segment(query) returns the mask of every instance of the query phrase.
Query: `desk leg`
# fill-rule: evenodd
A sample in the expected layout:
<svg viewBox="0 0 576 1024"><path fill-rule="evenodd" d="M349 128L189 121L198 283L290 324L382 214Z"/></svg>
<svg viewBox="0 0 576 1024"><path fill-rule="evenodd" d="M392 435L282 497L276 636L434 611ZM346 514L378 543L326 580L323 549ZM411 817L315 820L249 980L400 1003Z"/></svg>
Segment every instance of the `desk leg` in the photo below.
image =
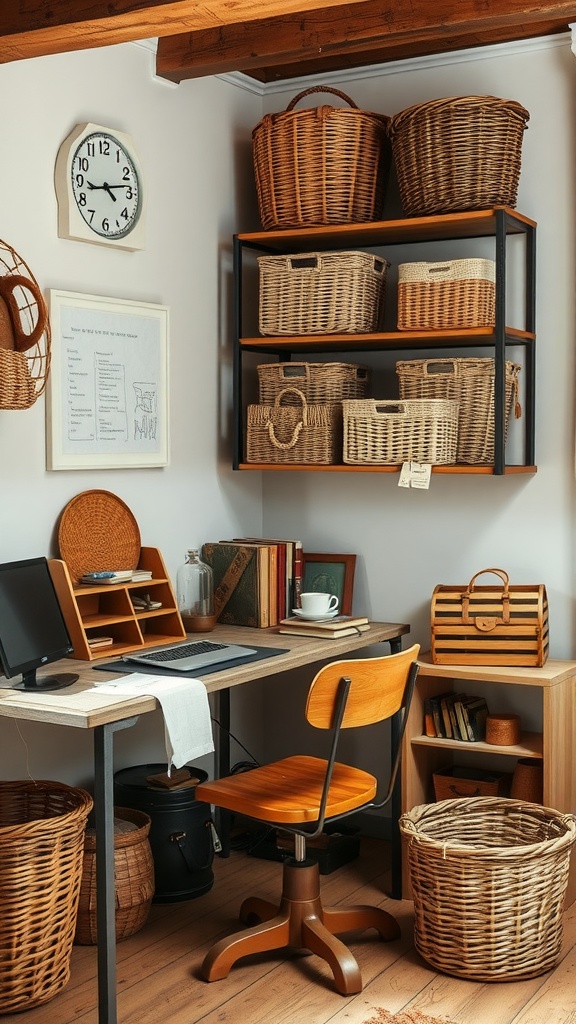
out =
<svg viewBox="0 0 576 1024"><path fill-rule="evenodd" d="M230 775L230 689L222 689L214 693L215 707L215 717L220 724L217 728L215 745L216 749L216 778L222 778ZM216 829L222 846L221 857L228 857L230 853L231 813L223 808L215 808Z"/></svg>
<svg viewBox="0 0 576 1024"><path fill-rule="evenodd" d="M391 799L391 891L390 896L394 899L402 899L402 854L401 839L398 822L401 812L401 773L402 767L400 764ZM391 720L391 762L393 763L399 746L402 720L401 713L397 713ZM398 653L402 648L401 638L394 638L390 643L391 654Z"/></svg>
<svg viewBox="0 0 576 1024"><path fill-rule="evenodd" d="M96 846L97 935L98 979L98 1024L117 1024L116 975L116 934L115 911L114 855L113 741L113 732L134 725L138 718L133 718L96 727L94 737L94 764L95 772L94 795L94 807Z"/></svg>

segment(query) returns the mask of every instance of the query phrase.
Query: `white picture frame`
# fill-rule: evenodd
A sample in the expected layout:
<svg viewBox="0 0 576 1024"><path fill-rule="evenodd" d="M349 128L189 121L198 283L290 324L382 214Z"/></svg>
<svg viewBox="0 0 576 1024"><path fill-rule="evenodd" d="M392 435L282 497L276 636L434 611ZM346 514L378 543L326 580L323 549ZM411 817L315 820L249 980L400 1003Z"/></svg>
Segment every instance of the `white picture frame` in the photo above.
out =
<svg viewBox="0 0 576 1024"><path fill-rule="evenodd" d="M46 391L46 462L48 470L113 469L161 467L169 464L168 358L169 308L164 305L78 293L49 289L49 310L52 338L51 365Z"/></svg>

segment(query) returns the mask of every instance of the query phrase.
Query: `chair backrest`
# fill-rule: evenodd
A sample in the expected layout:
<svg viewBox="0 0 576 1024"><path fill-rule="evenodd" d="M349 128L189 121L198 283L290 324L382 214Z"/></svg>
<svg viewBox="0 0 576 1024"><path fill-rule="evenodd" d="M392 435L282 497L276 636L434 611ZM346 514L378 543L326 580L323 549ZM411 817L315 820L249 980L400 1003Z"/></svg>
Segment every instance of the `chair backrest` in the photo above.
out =
<svg viewBox="0 0 576 1024"><path fill-rule="evenodd" d="M376 658L337 661L327 665L318 672L310 686L306 707L306 716L309 723L316 728L329 729L334 727L338 695L342 678L349 678L351 683L341 728L349 728L369 725L390 718L405 705L412 664L416 662L421 646L417 644L405 651Z"/></svg>

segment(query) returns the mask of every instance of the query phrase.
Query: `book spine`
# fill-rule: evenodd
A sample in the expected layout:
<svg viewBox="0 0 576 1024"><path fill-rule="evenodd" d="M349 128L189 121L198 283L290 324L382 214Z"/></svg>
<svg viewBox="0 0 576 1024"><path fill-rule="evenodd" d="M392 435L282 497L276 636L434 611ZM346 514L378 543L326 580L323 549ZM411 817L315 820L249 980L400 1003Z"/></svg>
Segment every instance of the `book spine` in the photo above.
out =
<svg viewBox="0 0 576 1024"><path fill-rule="evenodd" d="M293 603L292 607L296 608L300 607L300 596L302 592L303 578L303 546L301 541L295 541L294 549L293 598Z"/></svg>
<svg viewBox="0 0 576 1024"><path fill-rule="evenodd" d="M434 723L434 719L432 705L432 701L430 698L426 698L424 704L424 734L429 737L436 737L436 731Z"/></svg>

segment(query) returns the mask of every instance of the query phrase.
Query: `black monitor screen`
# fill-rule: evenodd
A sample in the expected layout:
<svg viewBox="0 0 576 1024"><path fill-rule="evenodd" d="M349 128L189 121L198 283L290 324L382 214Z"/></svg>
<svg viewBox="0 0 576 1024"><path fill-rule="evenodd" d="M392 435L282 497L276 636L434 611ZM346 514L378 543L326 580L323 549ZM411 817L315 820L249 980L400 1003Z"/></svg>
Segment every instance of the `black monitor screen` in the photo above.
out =
<svg viewBox="0 0 576 1024"><path fill-rule="evenodd" d="M0 564L0 660L5 676L9 678L22 673L23 679L18 687L26 690L55 689L69 685L79 676L61 675L36 678L36 669L65 657L74 650L52 580L46 558L39 557L30 559Z"/></svg>

